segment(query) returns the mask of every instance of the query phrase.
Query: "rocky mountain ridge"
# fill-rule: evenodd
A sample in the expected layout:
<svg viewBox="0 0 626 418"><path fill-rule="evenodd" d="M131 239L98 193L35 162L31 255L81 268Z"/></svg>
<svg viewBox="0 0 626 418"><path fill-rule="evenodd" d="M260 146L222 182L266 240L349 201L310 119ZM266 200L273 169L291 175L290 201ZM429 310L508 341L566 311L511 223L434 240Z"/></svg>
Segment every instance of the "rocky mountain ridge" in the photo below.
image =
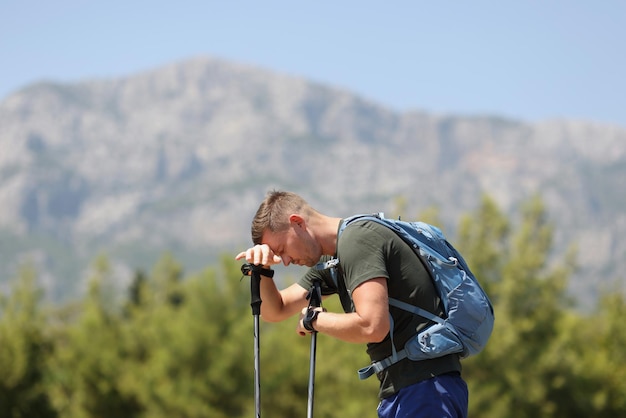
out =
<svg viewBox="0 0 626 418"><path fill-rule="evenodd" d="M555 120L532 123L490 116L435 115L422 111L396 112L344 90L263 69L201 56L125 78L76 82L71 84L43 83L30 86L0 101L0 259L4 279L14 273L19 264L30 259L43 274L43 280L57 298L76 292L90 261L99 251L109 254L120 277L130 277L134 268L147 266L164 251L173 251L190 269L205 266L220 253L232 252L249 244L249 220L266 191L272 187L298 191L321 210L340 216L366 211L392 210L395 197L406 197L409 216L429 206L440 207L442 220L452 229L461 214L474 209L483 193L489 193L508 213L514 213L520 202L537 192L544 198L556 227L556 250L562 252L570 243L579 242L581 270L572 283L576 293L585 294L604 281L618 278L625 264L626 200L626 128L579 121Z"/></svg>

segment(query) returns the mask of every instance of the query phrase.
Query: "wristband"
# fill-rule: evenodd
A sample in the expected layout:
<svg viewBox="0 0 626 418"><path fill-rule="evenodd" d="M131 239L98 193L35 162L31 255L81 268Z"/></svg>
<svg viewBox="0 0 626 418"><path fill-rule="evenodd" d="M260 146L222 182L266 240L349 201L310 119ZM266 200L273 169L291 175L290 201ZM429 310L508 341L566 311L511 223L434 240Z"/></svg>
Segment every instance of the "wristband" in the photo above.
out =
<svg viewBox="0 0 626 418"><path fill-rule="evenodd" d="M313 323L317 318L320 312L321 311L311 309L306 312L306 313L302 321L305 329L312 332L317 332L317 330L313 327Z"/></svg>

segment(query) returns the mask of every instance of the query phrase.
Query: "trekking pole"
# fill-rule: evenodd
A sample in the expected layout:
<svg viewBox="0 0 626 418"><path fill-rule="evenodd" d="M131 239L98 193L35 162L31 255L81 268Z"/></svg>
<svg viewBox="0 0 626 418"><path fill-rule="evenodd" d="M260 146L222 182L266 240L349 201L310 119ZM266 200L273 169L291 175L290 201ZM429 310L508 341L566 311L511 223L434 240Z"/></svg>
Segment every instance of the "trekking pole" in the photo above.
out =
<svg viewBox="0 0 626 418"><path fill-rule="evenodd" d="M314 396L315 374L316 358L317 332L313 330L311 337L310 357L309 374L308 393L307 414L307 418L313 418L314 403ZM321 292L320 279L314 279L310 290L307 296L309 303L307 312L321 306L322 297Z"/></svg>
<svg viewBox="0 0 626 418"><path fill-rule="evenodd" d="M261 267L253 264L244 264L241 268L242 273L247 276L251 276L251 305L254 322L254 375L255 413L255 418L261 418L260 386L260 341L259 328L260 308L262 301L260 295L260 285L261 275L260 273Z"/></svg>

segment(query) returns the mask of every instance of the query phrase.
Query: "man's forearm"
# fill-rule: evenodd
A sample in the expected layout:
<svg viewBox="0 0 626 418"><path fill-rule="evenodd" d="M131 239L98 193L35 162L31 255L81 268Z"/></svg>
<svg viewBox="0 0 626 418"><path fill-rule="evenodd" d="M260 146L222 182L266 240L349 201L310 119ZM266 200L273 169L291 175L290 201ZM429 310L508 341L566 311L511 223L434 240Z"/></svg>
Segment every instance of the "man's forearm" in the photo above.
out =
<svg viewBox="0 0 626 418"><path fill-rule="evenodd" d="M261 315L264 320L270 322L276 322L284 320L300 312L301 309L306 306L306 295L307 291L298 285L293 284L280 292L276 286L274 280L263 276L260 283L261 297L262 301L261 306Z"/></svg>

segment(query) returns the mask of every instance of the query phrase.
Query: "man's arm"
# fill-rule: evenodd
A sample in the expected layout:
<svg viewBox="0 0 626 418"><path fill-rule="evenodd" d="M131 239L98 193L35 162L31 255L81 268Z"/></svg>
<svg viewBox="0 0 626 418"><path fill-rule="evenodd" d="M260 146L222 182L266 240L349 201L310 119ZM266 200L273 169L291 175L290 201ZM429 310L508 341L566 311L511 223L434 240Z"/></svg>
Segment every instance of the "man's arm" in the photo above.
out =
<svg viewBox="0 0 626 418"><path fill-rule="evenodd" d="M370 343L382 341L387 335L390 329L387 284L387 279L382 277L368 280L359 285L352 293L352 297L355 307L355 313L341 313L321 312L313 323L313 327L319 332L326 334L344 341L355 343ZM303 326L302 321L303 309L297 330L303 336L309 332Z"/></svg>

